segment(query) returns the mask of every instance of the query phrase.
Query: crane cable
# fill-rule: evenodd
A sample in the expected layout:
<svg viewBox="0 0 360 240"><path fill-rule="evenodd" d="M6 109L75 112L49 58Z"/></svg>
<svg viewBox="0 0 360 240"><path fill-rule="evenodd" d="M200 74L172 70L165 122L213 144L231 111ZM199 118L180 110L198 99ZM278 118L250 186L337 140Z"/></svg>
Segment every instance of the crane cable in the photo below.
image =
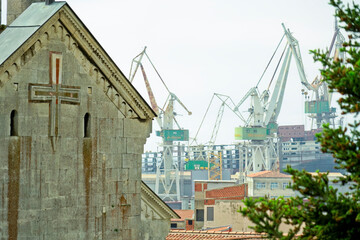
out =
<svg viewBox="0 0 360 240"><path fill-rule="evenodd" d="M266 67L259 80L257 84L256 83L256 88L257 88L264 75L268 68L271 62L279 47L285 35L285 32L281 39L274 52L270 60L269 61L269 62Z"/></svg>
<svg viewBox="0 0 360 240"><path fill-rule="evenodd" d="M190 145L191 145L195 142L197 142L197 137L200 130L207 114L214 98L215 94L213 94L213 95L210 102L204 115L201 122L199 127L193 140Z"/></svg>
<svg viewBox="0 0 360 240"><path fill-rule="evenodd" d="M267 88L268 91L270 87L277 71L279 66L281 62L286 49L287 49L288 45L287 43L282 53L277 65L272 77L270 82L268 86L268 90Z"/></svg>

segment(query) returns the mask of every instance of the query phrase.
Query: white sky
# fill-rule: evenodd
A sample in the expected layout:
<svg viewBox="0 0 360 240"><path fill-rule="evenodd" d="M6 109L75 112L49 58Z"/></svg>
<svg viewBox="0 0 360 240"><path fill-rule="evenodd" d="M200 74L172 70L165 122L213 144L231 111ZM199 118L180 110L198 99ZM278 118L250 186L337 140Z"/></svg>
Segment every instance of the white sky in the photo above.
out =
<svg viewBox="0 0 360 240"><path fill-rule="evenodd" d="M268 62L283 34L282 23L290 30L299 42L306 73L310 82L318 75L319 64L314 64L308 50L329 47L334 30L334 9L328 5L328 0L261 0L253 1L231 0L185 0L181 1L157 0L153 1L137 0L124 0L120 1L110 0L69 0L68 3L116 63L126 76L128 76L132 59L147 46L147 52L160 74L171 91L176 94L179 98L193 114L189 117L180 105L176 105L177 119L181 127L190 131L190 137L194 137L207 107L214 92L229 95L237 103L247 91L257 83ZM305 121L303 97L300 92L302 88L294 59L292 62L282 109L278 119L279 125L296 124L304 124L310 129L310 123ZM227 144L234 142L234 128L241 124L235 115L226 108L216 143ZM198 142L203 143L209 141L221 101L215 101L199 133ZM167 92L148 63L144 60L144 66L159 106L163 105L167 96ZM133 84L146 100L148 99L141 73L139 71ZM156 143L162 140L153 134L147 143L145 150L156 150ZM267 86L274 70L273 66L262 81L259 88L262 92ZM158 129L157 123L153 121L153 132Z"/></svg>
<svg viewBox="0 0 360 240"><path fill-rule="evenodd" d="M184 0L180 1L162 0L68 0L67 2L123 72L128 77L132 59L147 46L147 52L167 85L179 98L193 114L189 117L179 104L175 106L179 115L177 119L182 128L190 130L190 137L194 137L207 107L214 92L229 95L237 103L247 91L257 83L268 62L283 34L282 23L290 30L299 42L306 73L310 82L318 75L319 64L315 65L308 50L329 47L334 30L334 8L328 5L328 0L258 0L254 1L232 0ZM291 65L282 109L278 119L279 125L305 124L304 106L301 86L294 59ZM234 128L242 123L226 108L216 143L227 144L234 142ZM144 61L144 66L159 106L164 104L167 93L147 61ZM209 140L221 101L216 101L210 110L209 114L200 132L198 141L203 143ZM148 99L141 73L139 71L133 84L147 101ZM156 150L156 143L162 140L153 134L148 141L145 150ZM267 87L274 68L273 66L260 85L260 92ZM158 129L157 122L153 121L153 132ZM306 122L306 127L310 129L310 124Z"/></svg>

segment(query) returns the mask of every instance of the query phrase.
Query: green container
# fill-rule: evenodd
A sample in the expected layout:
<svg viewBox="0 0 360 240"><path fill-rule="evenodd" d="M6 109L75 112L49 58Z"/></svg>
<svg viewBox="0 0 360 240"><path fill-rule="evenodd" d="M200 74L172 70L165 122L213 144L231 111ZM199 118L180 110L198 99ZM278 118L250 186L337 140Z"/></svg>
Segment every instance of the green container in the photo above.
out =
<svg viewBox="0 0 360 240"><path fill-rule="evenodd" d="M267 135L267 128L250 128L242 127L239 127L235 128L235 140L265 140Z"/></svg>
<svg viewBox="0 0 360 240"><path fill-rule="evenodd" d="M163 130L155 135L160 136L164 138L164 141L188 141L189 139L189 130Z"/></svg>
<svg viewBox="0 0 360 240"><path fill-rule="evenodd" d="M201 161L193 160L191 161L187 161L185 165L184 164L184 169L185 171L198 170L207 170L208 168L208 163L207 161L199 160Z"/></svg>
<svg viewBox="0 0 360 240"><path fill-rule="evenodd" d="M330 112L329 102L327 101L318 101L320 102L314 101L306 101L305 104L305 113L322 113L326 112L326 113Z"/></svg>
<svg viewBox="0 0 360 240"><path fill-rule="evenodd" d="M272 135L276 133L277 133L278 129L278 124L274 123L269 123L267 126L267 135Z"/></svg>

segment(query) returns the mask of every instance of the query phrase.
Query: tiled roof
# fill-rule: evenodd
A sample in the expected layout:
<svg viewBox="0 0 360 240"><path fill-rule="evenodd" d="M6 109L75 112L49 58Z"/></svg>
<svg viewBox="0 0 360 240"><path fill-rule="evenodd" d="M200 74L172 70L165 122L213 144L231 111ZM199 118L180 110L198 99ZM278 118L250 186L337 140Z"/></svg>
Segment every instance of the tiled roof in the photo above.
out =
<svg viewBox="0 0 360 240"><path fill-rule="evenodd" d="M206 198L209 199L209 198L214 199L243 199L245 194L245 190L243 189L247 186L243 184L241 185L239 185L221 188L217 189L207 190L206 193Z"/></svg>
<svg viewBox="0 0 360 240"><path fill-rule="evenodd" d="M171 221L184 221L186 219L194 219L194 210L180 210L174 209L174 210L180 217L180 219L171 219Z"/></svg>
<svg viewBox="0 0 360 240"><path fill-rule="evenodd" d="M205 240L209 239L226 240L240 240L250 239L254 240L261 239L265 239L262 237L266 234L261 234L253 232L230 232L208 231L196 231L176 230L171 230L166 239L167 240Z"/></svg>
<svg viewBox="0 0 360 240"><path fill-rule="evenodd" d="M252 178L256 177L261 178L290 178L291 176L292 175L285 174L275 171L262 171L260 172L259 172L247 175L247 177L252 177Z"/></svg>
<svg viewBox="0 0 360 240"><path fill-rule="evenodd" d="M220 232L218 231L223 232L230 232L232 228L231 228L230 224L229 226L225 226L221 227L206 229L207 231L211 231Z"/></svg>

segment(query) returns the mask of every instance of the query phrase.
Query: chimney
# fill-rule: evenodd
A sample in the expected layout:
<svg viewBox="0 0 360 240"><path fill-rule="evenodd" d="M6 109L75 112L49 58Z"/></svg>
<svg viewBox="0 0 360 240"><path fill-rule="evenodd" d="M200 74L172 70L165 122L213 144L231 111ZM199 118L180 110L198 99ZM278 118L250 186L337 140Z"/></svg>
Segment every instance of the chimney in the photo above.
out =
<svg viewBox="0 0 360 240"><path fill-rule="evenodd" d="M33 3L36 2L44 2L44 0L8 0L7 3L7 25L9 25L24 11ZM50 2L50 4L54 1L45 0L47 1L45 2Z"/></svg>

